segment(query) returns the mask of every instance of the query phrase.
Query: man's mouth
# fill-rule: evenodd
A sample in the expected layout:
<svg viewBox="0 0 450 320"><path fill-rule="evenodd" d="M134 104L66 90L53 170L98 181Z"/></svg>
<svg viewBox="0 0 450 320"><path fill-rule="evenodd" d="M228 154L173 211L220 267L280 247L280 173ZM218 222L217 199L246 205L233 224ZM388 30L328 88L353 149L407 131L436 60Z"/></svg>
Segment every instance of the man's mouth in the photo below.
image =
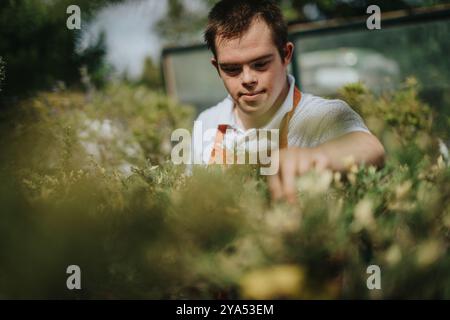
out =
<svg viewBox="0 0 450 320"><path fill-rule="evenodd" d="M248 93L240 93L240 96L249 97L253 97L265 92L265 90L259 90L261 91L257 91Z"/></svg>

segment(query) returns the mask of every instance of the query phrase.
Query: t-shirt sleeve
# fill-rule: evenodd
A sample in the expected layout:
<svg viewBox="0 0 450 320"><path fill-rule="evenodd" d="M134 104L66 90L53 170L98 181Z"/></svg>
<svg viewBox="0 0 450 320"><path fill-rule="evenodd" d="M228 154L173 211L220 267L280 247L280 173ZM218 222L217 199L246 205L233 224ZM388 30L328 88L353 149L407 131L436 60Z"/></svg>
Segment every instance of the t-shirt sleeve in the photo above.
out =
<svg viewBox="0 0 450 320"><path fill-rule="evenodd" d="M370 133L363 120L360 115L356 112L345 102L341 100L330 100L320 108L323 115L318 125L317 131L318 135L318 144L321 144L338 137L351 132L360 131Z"/></svg>

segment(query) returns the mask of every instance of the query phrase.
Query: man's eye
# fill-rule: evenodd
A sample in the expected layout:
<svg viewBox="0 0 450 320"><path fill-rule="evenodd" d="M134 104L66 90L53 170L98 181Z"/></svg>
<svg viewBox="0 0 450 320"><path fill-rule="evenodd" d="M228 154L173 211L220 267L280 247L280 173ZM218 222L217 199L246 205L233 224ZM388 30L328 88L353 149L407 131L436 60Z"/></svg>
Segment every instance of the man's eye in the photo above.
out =
<svg viewBox="0 0 450 320"><path fill-rule="evenodd" d="M240 72L240 68L222 68L223 71L229 75L238 75Z"/></svg>
<svg viewBox="0 0 450 320"><path fill-rule="evenodd" d="M267 61L263 62L259 62L254 64L254 68L258 70L260 70L264 69L268 66L269 62L270 61Z"/></svg>

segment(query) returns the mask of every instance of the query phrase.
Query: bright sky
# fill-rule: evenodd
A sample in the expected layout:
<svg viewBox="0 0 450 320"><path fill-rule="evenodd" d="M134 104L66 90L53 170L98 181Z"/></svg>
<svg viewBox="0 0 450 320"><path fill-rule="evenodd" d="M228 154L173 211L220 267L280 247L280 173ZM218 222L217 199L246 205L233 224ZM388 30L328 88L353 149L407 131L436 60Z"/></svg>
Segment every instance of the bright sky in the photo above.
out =
<svg viewBox="0 0 450 320"><path fill-rule="evenodd" d="M107 56L107 61L111 63L117 71L122 72L126 71L130 77L135 78L141 74L144 60L146 56L150 56L155 60L159 60L161 47L161 42L157 35L153 30L155 23L166 13L167 7L167 1L161 0L129 0L123 3L109 6L101 10L93 20L91 24L86 26L80 44L80 48L86 47L91 41L94 42L101 30L105 31L108 51ZM186 5L189 9L194 10L201 8L201 0L184 0Z"/></svg>
<svg viewBox="0 0 450 320"><path fill-rule="evenodd" d="M106 42L108 50L107 55L107 60L120 72L126 71L130 77L138 77L141 72L145 57L149 55L156 59L158 58L161 45L157 36L152 30L154 25L164 14L166 10L166 1L156 0L145 0L141 1L129 1L121 4L113 5L106 7L99 12L90 25L86 26L80 46L83 48L91 42L95 42L101 30L105 31L106 37Z"/></svg>

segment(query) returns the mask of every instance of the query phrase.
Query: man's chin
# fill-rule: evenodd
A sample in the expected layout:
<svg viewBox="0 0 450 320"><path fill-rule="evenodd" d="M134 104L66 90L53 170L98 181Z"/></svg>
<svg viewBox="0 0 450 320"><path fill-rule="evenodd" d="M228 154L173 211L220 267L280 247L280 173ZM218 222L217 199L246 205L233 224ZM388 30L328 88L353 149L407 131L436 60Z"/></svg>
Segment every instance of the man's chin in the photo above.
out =
<svg viewBox="0 0 450 320"><path fill-rule="evenodd" d="M241 106L241 110L245 112L246 113L252 113L260 111L265 109L265 101L263 101L260 99L256 100L252 100L244 99L241 96L241 99L239 101L239 105Z"/></svg>
<svg viewBox="0 0 450 320"><path fill-rule="evenodd" d="M260 103L254 102L256 103L240 103L239 107L242 112L248 115L258 115L262 113L263 113L264 107L264 105L263 104L259 102Z"/></svg>

